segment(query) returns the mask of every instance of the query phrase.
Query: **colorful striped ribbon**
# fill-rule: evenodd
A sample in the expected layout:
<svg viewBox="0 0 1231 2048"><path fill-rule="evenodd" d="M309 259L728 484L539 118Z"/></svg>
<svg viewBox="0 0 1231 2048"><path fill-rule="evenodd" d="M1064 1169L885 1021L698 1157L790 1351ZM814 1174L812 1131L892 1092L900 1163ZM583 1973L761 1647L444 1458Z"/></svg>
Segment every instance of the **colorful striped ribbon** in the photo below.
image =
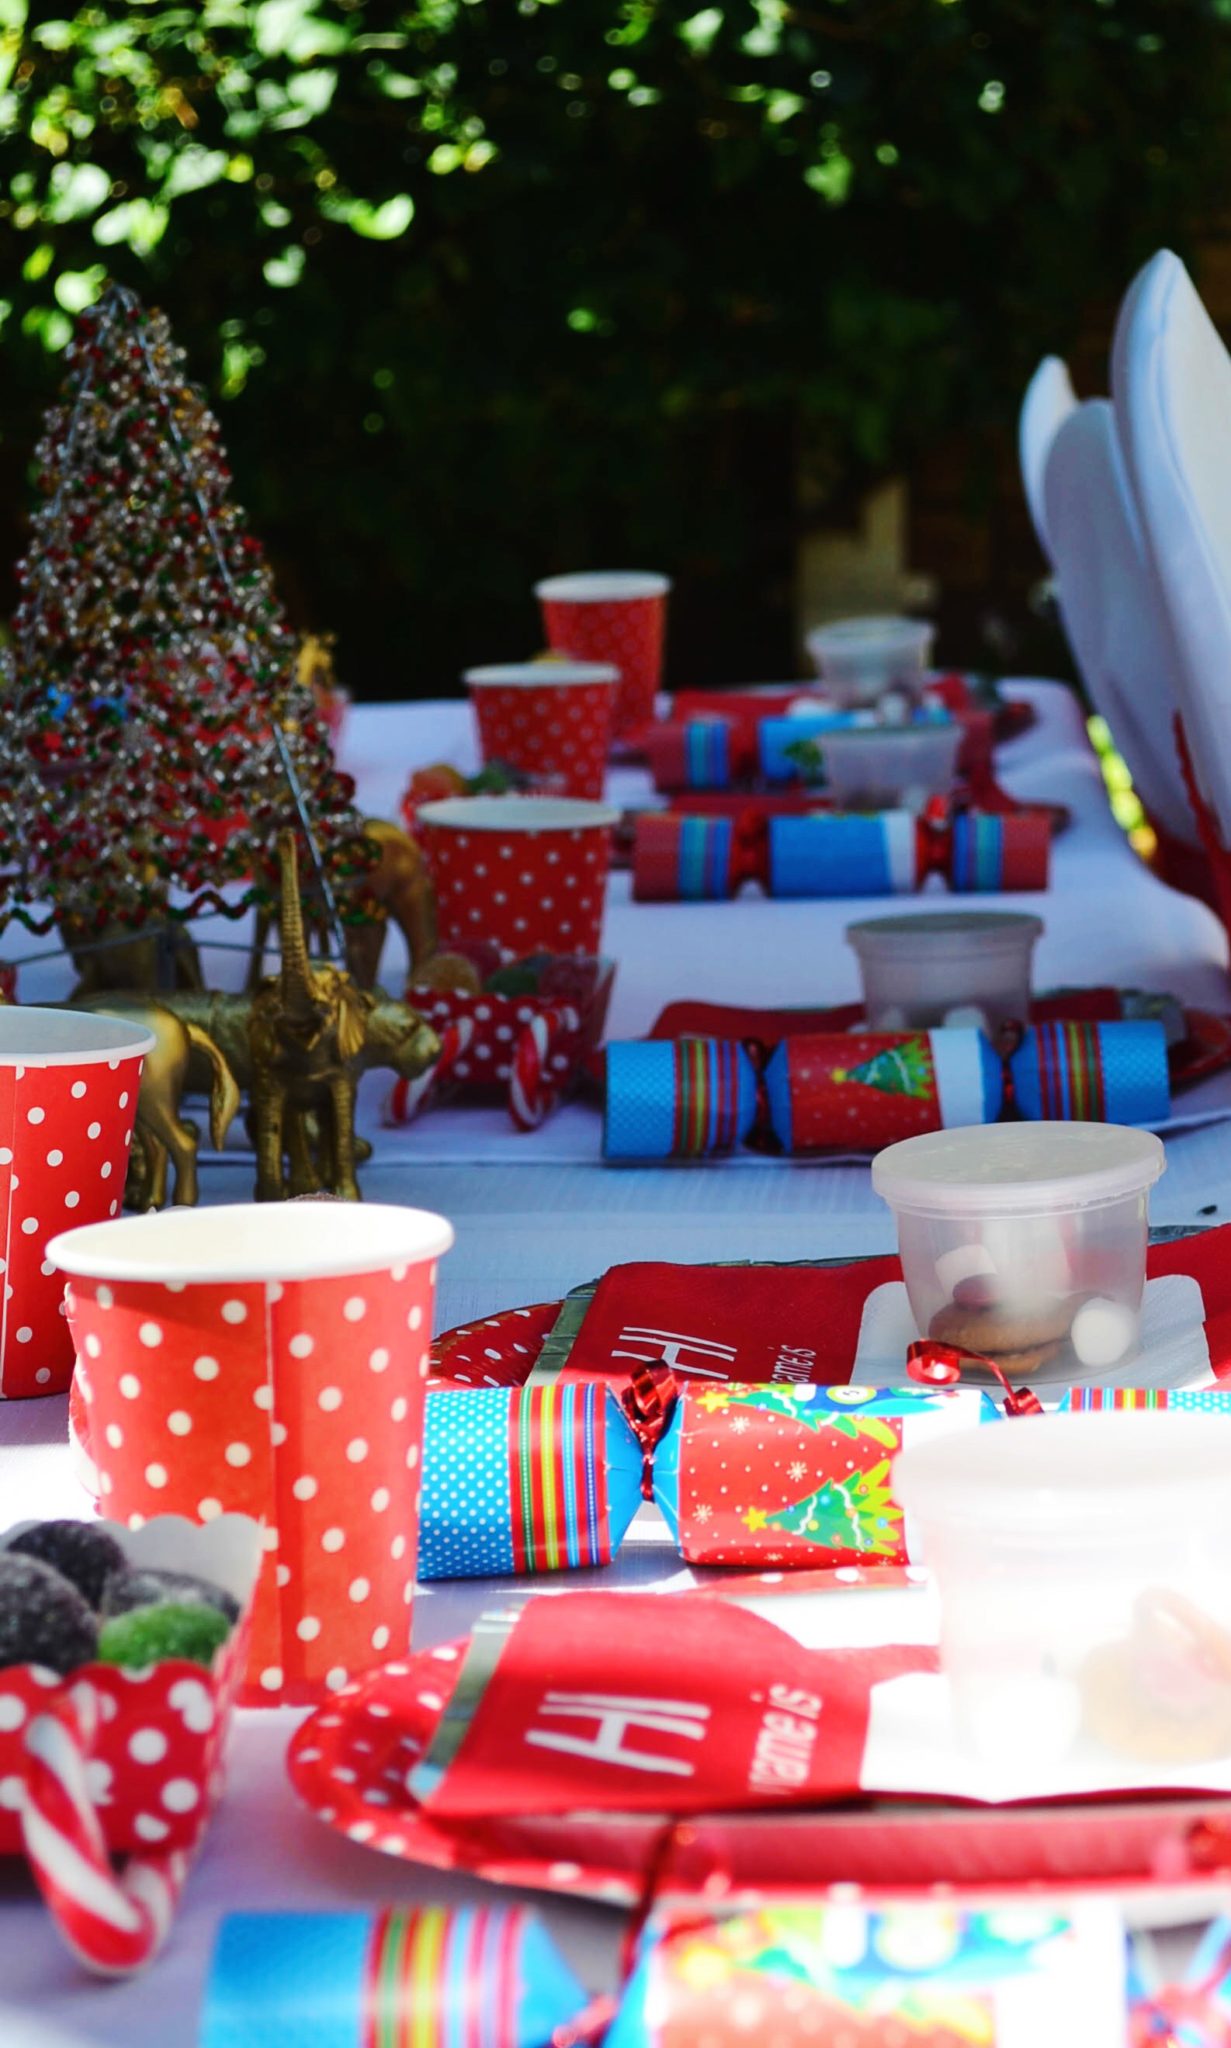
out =
<svg viewBox="0 0 1231 2048"><path fill-rule="evenodd" d="M509 1473L514 1573L562 1569L607 1563L611 1554L603 1475L603 1388L593 1384L527 1388L509 1410Z"/></svg>
<svg viewBox="0 0 1231 2048"><path fill-rule="evenodd" d="M1105 1121L1106 1105L1100 1038L1095 1024L1073 1021L1034 1026L1033 1038L1037 1062L1040 1114L1045 1119Z"/></svg>
<svg viewBox="0 0 1231 2048"><path fill-rule="evenodd" d="M950 864L950 886L954 891L963 893L997 891L1003 887L1003 828L1000 816L983 813L960 813L953 819Z"/></svg>
<svg viewBox="0 0 1231 2048"><path fill-rule="evenodd" d="M388 1908L372 1924L365 1975L362 2048L506 2048L518 2040L519 1954L527 1916L521 1908L503 1912L487 1908L459 1910Z"/></svg>

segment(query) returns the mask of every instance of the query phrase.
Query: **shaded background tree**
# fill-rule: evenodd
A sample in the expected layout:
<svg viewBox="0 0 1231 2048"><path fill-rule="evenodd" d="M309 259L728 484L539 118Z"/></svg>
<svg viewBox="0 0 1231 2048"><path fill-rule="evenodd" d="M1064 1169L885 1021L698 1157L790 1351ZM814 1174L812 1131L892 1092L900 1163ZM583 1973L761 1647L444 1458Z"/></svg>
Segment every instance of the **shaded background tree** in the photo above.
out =
<svg viewBox="0 0 1231 2048"><path fill-rule="evenodd" d="M537 573L595 563L670 569L676 579L672 670L680 681L794 673L798 538L807 518L840 515L877 476L930 472L957 509L950 554L964 602L951 610L945 653L978 659L977 621L990 608L1018 617L1037 572L1019 519L973 581L956 560L984 509L994 527L1009 473L1013 416L1029 369L1044 350L1101 330L1132 268L1162 241L1185 246L1218 187L1231 122L1231 25L1225 0L738 0L701 10L672 0L201 0L59 9L0 0L0 276L6 283L0 556L14 558L36 425L74 314L111 272L161 303L218 406L239 485L298 624L337 628L344 678L365 695L434 693L451 687L464 662L519 653L537 644L530 582Z"/></svg>

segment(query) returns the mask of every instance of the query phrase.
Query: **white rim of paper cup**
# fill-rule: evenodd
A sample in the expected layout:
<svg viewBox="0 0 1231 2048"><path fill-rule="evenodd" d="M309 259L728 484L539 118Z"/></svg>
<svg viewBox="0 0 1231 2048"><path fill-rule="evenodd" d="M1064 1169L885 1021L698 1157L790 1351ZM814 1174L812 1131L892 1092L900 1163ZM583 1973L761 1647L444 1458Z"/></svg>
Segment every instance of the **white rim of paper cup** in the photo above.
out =
<svg viewBox="0 0 1231 2048"><path fill-rule="evenodd" d="M927 1526L973 1526L997 1534L1045 1533L1057 1527L1122 1518L1134 1506L1146 1513L1152 1501L1169 1503L1171 1526L1184 1524L1196 1489L1231 1479L1231 1420L1223 1416L1163 1409L1053 1414L1016 1418L1012 1434L996 1432L957 1433L910 1447L894 1459L893 1494ZM1099 1456L1112 1446L1109 1471ZM1158 1470L1163 1458L1175 1461L1169 1470ZM1035 1436L1019 1436L1018 1422Z"/></svg>
<svg viewBox="0 0 1231 2048"><path fill-rule="evenodd" d="M97 1280L171 1285L312 1280L364 1274L423 1263L445 1254L454 1242L454 1229L445 1217L418 1208L362 1203L302 1201L178 1208L74 1228L50 1239L45 1255L70 1276Z"/></svg>
<svg viewBox="0 0 1231 2048"><path fill-rule="evenodd" d="M418 810L416 822L449 830L556 832L613 827L621 815L615 807L586 799L480 795L471 797L450 797L426 804Z"/></svg>
<svg viewBox="0 0 1231 2048"><path fill-rule="evenodd" d="M0 1069L21 1066L42 1068L102 1064L147 1054L155 1045L154 1033L121 1017L91 1011L18 1005L0 1005Z"/></svg>
<svg viewBox="0 0 1231 2048"><path fill-rule="evenodd" d="M505 687L528 688L609 684L616 687L621 679L619 668L610 664L559 661L545 661L539 663L489 664L464 671L463 680L469 688Z"/></svg>
<svg viewBox="0 0 1231 2048"><path fill-rule="evenodd" d="M576 603L622 601L666 596L672 587L670 578L657 572L631 571L597 571L563 574L542 580L534 586L534 594L541 601L555 601Z"/></svg>
<svg viewBox="0 0 1231 2048"><path fill-rule="evenodd" d="M845 937L858 953L876 957L911 958L951 950L952 942L972 937L979 941L979 950L1018 950L1025 942L1035 943L1045 929L1042 918L1030 913L970 911L953 910L861 920L846 926Z"/></svg>
<svg viewBox="0 0 1231 2048"><path fill-rule="evenodd" d="M1095 1122L1042 1120L1019 1123L974 1125L925 1133L891 1145L872 1159L872 1189L894 1209L927 1215L967 1217L1017 1215L1076 1210L1114 1202L1149 1189L1166 1169L1165 1148L1157 1135L1128 1126Z"/></svg>

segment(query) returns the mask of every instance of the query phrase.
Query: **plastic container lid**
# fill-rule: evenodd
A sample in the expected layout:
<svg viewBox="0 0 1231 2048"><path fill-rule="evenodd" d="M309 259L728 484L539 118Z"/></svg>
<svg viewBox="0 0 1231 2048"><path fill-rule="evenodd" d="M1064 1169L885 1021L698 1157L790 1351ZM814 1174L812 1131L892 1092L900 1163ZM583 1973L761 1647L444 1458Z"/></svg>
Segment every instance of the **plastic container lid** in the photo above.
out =
<svg viewBox="0 0 1231 2048"><path fill-rule="evenodd" d="M1044 929L1042 918L1026 913L948 910L910 915L896 915L859 921L846 927L845 938L859 953L874 956L888 955L896 959L965 951L970 943L981 953L990 950L1017 950L1027 939L1036 940Z"/></svg>
<svg viewBox="0 0 1231 2048"><path fill-rule="evenodd" d="M534 593L540 600L571 602L608 602L665 596L671 589L670 577L654 572L632 571L597 571L565 574L539 581L534 587Z"/></svg>
<svg viewBox="0 0 1231 2048"><path fill-rule="evenodd" d="M1044 1121L1018 1124L974 1125L932 1132L900 1141L878 1154L872 1162L872 1187L892 1208L929 1214L966 1217L1074 1210L1119 1200L1149 1188L1166 1168L1165 1150L1158 1136L1128 1126L1093 1122Z"/></svg>
<svg viewBox="0 0 1231 2048"><path fill-rule="evenodd" d="M508 831L565 831L614 826L621 816L616 807L582 799L537 797L528 795L488 796L449 797L423 805L417 812L418 823L459 830Z"/></svg>
<svg viewBox="0 0 1231 2048"><path fill-rule="evenodd" d="M620 670L612 664L550 660L546 661L482 665L465 670L462 679L469 687L510 686L533 688L582 684L615 683L620 682Z"/></svg>
<svg viewBox="0 0 1231 2048"><path fill-rule="evenodd" d="M928 1521L976 1526L983 1530L1051 1533L1060 1520L1140 1525L1147 1520L1164 1530L1185 1527L1192 1517L1192 1494L1207 1484L1224 1491L1231 1483L1231 1415L1166 1410L1112 1411L1015 1418L1008 1426L957 1433L918 1444L897 1456L893 1467L892 1490L910 1514Z"/></svg>

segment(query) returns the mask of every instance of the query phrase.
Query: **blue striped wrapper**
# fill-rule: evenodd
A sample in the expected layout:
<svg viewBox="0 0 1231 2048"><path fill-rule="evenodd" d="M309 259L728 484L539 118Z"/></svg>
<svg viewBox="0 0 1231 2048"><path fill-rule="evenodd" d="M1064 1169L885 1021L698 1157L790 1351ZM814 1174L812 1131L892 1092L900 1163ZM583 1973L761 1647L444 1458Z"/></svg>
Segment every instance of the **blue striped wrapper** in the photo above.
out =
<svg viewBox="0 0 1231 2048"><path fill-rule="evenodd" d="M1148 1127L1165 1120L1171 1111L1165 1030L1161 1022L1152 1020L1121 1022L1065 1022L1032 1026L1010 1062L1018 1108L1029 1119L1103 1121Z"/></svg>
<svg viewBox="0 0 1231 2048"><path fill-rule="evenodd" d="M259 1913L227 1915L220 1924L207 1989L198 2048L412 2048L546 2048L554 2033L582 2011L586 1996L538 1917L520 1908L431 1908L364 1913Z"/></svg>
<svg viewBox="0 0 1231 2048"><path fill-rule="evenodd" d="M777 898L818 898L887 895L912 886L914 877L895 879L891 827L885 814L837 815L770 818L768 828L770 893Z"/></svg>
<svg viewBox="0 0 1231 2048"><path fill-rule="evenodd" d="M425 1406L418 1576L422 1580L505 1576L607 1564L614 1556L640 1503L643 1460L640 1447L611 1389L599 1383L553 1384L536 1387L430 1391Z"/></svg>
<svg viewBox="0 0 1231 2048"><path fill-rule="evenodd" d="M603 1152L607 1161L650 1161L702 1157L734 1149L750 1133L756 1114L756 1074L748 1054L738 1041L709 1038L615 1042L607 1046Z"/></svg>

